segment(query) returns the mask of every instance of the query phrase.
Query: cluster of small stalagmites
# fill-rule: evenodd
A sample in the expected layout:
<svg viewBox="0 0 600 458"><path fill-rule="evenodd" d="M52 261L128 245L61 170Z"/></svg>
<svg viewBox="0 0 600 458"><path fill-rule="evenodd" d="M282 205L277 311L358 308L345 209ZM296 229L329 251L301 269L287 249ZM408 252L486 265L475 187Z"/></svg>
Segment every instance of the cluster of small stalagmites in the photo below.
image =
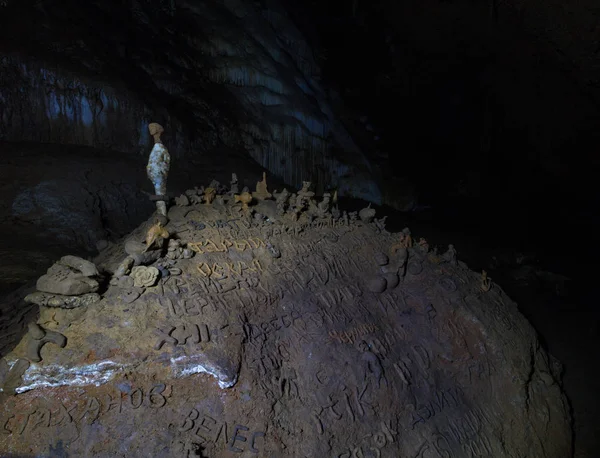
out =
<svg viewBox="0 0 600 458"><path fill-rule="evenodd" d="M180 240L176 239L169 239L167 253L166 257L171 260L186 259L190 259L194 254L193 250L184 247L184 243Z"/></svg>
<svg viewBox="0 0 600 458"><path fill-rule="evenodd" d="M210 205L216 201L222 204L231 201L234 194L230 189L220 183L216 180L214 180L206 187L202 186L187 190L178 197L175 198L175 204L180 207L186 207L191 205L204 204ZM237 178L235 174L233 174L231 186L237 190Z"/></svg>
<svg viewBox="0 0 600 458"><path fill-rule="evenodd" d="M100 287L100 274L94 263L75 256L64 256L47 270L47 273L38 279L36 285L37 291L25 297L26 302L49 307L74 308L89 305L100 300L100 295L97 293Z"/></svg>
<svg viewBox="0 0 600 458"><path fill-rule="evenodd" d="M314 198L315 194L312 190L310 192L311 182L305 181L304 180L302 188L295 193L289 194L286 188L276 196L277 206L280 216L286 216L293 221L298 221L302 215L306 215L307 219L312 220L317 214L318 207Z"/></svg>
<svg viewBox="0 0 600 458"><path fill-rule="evenodd" d="M277 214L284 220L282 221L311 223L316 222L322 222L332 226L335 224L348 225L352 222L356 221L356 212L350 214L340 211L337 205L337 193L325 192L319 202L315 197L315 193L310 190L312 183L305 181L301 189L294 193L290 193L285 187L280 193L274 192L276 203Z"/></svg>
<svg viewBox="0 0 600 458"><path fill-rule="evenodd" d="M426 257L435 264L448 263L452 265L458 265L457 252L452 244L448 246L448 250L440 256L437 253L437 248L431 253L429 244L424 238L420 238L418 242L414 242L410 228L404 228L400 233L395 234L396 240L391 246L389 254L383 253L376 253L373 257L378 270L376 274L366 279L367 287L371 292L380 293L393 289L398 285L407 272L417 276L422 270L422 266L421 261ZM376 226L382 226L381 220L372 222ZM408 262L414 258L416 262Z"/></svg>
<svg viewBox="0 0 600 458"><path fill-rule="evenodd" d="M358 212L349 213L340 211L337 205L337 193L325 192L321 199L315 198L315 192L310 190L312 183L305 180L301 189L293 193L284 188L281 192L269 191L267 181L267 174L263 173L262 180L258 181L253 192L246 187L241 188L237 176L234 172L229 187L222 185L217 181L213 181L206 187L202 186L188 190L174 200L177 206L184 207L201 204L226 206L232 214L239 212L239 216L259 225L276 220L282 223L311 223L315 221L327 222L331 224L350 225L358 221ZM205 224L201 222L193 222L191 229L200 230L204 228ZM267 211L268 217L262 211Z"/></svg>
<svg viewBox="0 0 600 458"><path fill-rule="evenodd" d="M183 241L170 237L174 236L163 226L166 219L159 216L154 225L150 226L146 234L145 242L131 238L125 242L125 250L128 255L121 263L115 272L110 282L111 285L123 288L143 288L155 286L160 279L181 274L181 269L175 266L178 259L189 259L195 254L191 249L186 247Z"/></svg>
<svg viewBox="0 0 600 458"><path fill-rule="evenodd" d="M240 190L239 182L236 174L233 172L229 188L214 179L207 187L202 186L187 190L181 195L175 198L175 204L180 207L184 207L201 204L208 205L228 205L237 209L252 218L255 212L251 207L253 203L264 200L268 200L272 198L272 194L268 191L266 179L266 173L263 173L263 179L256 184L256 190L252 193L248 187L244 187Z"/></svg>

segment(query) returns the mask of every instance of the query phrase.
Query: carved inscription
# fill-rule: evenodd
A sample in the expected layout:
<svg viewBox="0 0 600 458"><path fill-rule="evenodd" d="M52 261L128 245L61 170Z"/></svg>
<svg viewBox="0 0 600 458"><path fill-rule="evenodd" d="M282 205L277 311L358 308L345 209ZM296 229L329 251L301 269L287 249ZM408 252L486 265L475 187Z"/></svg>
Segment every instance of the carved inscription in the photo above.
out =
<svg viewBox="0 0 600 458"><path fill-rule="evenodd" d="M171 295L166 295L166 294L157 298L160 305L167 309L168 316L172 318L191 317L200 315L204 313L204 308L210 305L209 301L204 297L198 297L180 296L175 294Z"/></svg>
<svg viewBox="0 0 600 458"><path fill-rule="evenodd" d="M332 342L354 344L357 338L361 338L366 335L374 332L380 329L376 325L370 324L364 324L352 328L346 331L337 331L333 330L328 333L330 338Z"/></svg>
<svg viewBox="0 0 600 458"><path fill-rule="evenodd" d="M291 257L280 265L273 266L273 273L283 273L286 271L300 271L317 275L322 287L331 279L347 279L352 278L351 273L364 270L366 264L357 260L355 253L350 251L347 247L320 243L319 241L308 243L297 243L286 245L286 253Z"/></svg>
<svg viewBox="0 0 600 458"><path fill-rule="evenodd" d="M459 388L451 388L453 389L441 390L436 391L430 399L424 403L418 403L417 406L413 406L412 418L409 422L413 430L421 423L426 423L432 418L440 414L449 408L455 408L464 403L462 390Z"/></svg>
<svg viewBox="0 0 600 458"><path fill-rule="evenodd" d="M157 329L158 340L155 346L155 350L159 350L166 344L173 346L182 346L188 344L194 344L205 343L211 340L208 328L205 324L184 324L177 326L169 326L168 331Z"/></svg>
<svg viewBox="0 0 600 458"><path fill-rule="evenodd" d="M483 408L474 408L466 414L458 418L451 418L446 425L436 430L434 434L424 443L420 446L418 457L425 457L432 456L444 458L474 458L495 457L494 449L491 441L484 428L493 424L490 415ZM456 453L459 449L461 453Z"/></svg>
<svg viewBox="0 0 600 458"><path fill-rule="evenodd" d="M381 295L377 298L377 303L382 311L387 315L385 316L391 316L391 314L403 311L406 307L406 303L404 297L393 292L391 293L385 293Z"/></svg>
<svg viewBox="0 0 600 458"><path fill-rule="evenodd" d="M331 289L330 289L317 294L320 303L328 309L346 302L350 302L357 298L362 296L362 292L358 286L352 285Z"/></svg>
<svg viewBox="0 0 600 458"><path fill-rule="evenodd" d="M490 357L484 345L484 355L481 359L470 362L467 367L468 373L468 378L469 384L485 380L492 376L497 370L497 369Z"/></svg>
<svg viewBox="0 0 600 458"><path fill-rule="evenodd" d="M357 385L340 383L329 389L326 395L320 391L314 393L318 407L312 411L311 415L318 434L324 434L324 432L332 423L342 421L352 423L356 421L357 417L365 419L375 414L375 407L367 400L367 393L376 386L369 380L365 378L361 384ZM326 374L322 372L317 372L316 377L317 387L326 387L329 381Z"/></svg>
<svg viewBox="0 0 600 458"><path fill-rule="evenodd" d="M259 339L262 341L266 340L267 336L273 332L289 328L302 318L297 311L292 311L288 314L285 314L275 317L268 321L257 324L245 323L244 330L247 340L252 341Z"/></svg>
<svg viewBox="0 0 600 458"><path fill-rule="evenodd" d="M157 409L167 405L167 384L160 383L148 388L135 388L125 393L117 391L111 394L106 394L98 396L91 396L85 393L66 404L59 400L43 397L37 397L30 402L32 409L24 413L12 414L2 420L0 430L2 434L8 435L40 432L45 429L60 427L90 425L108 414L120 414L128 410L136 410L143 407Z"/></svg>
<svg viewBox="0 0 600 458"><path fill-rule="evenodd" d="M257 454L261 451L262 446L265 435L263 431L252 430L245 425L235 424L231 428L227 422L218 420L193 408L189 413L179 428L180 433L190 433L192 436L192 440L196 440L201 444L206 444L208 443L216 445L221 444L221 448L225 448L229 451L237 453L242 453L246 451Z"/></svg>
<svg viewBox="0 0 600 458"><path fill-rule="evenodd" d="M419 345L415 345L411 347L410 351L400 355L391 361L392 365L401 381L403 382L403 386L407 386L415 384L416 381L422 381L428 379L428 370L431 364L431 358L428 351L425 347Z"/></svg>
<svg viewBox="0 0 600 458"><path fill-rule="evenodd" d="M157 296L156 301L167 310L168 316L177 318L198 316L205 313L207 306L209 311L215 312L221 310L242 309L248 307L254 307L258 305L271 305L283 298L283 288L265 288L257 277L248 277L240 279L228 279L224 281L218 281L213 278L195 277L180 278L165 285L165 295Z"/></svg>
<svg viewBox="0 0 600 458"><path fill-rule="evenodd" d="M204 241L194 242L188 243L188 246L194 251L200 254L221 252L225 253L232 249L242 252L248 249L255 249L263 247L267 247L265 241L259 238L251 238L236 240L225 239L215 242L212 240L208 239Z"/></svg>
<svg viewBox="0 0 600 458"><path fill-rule="evenodd" d="M381 457L381 450L385 448L388 444L394 443L397 435L398 437L397 427L392 426L393 419L392 421L382 421L379 429L375 433L371 433L365 436L355 445L340 453L333 455L337 458L373 457Z"/></svg>
<svg viewBox="0 0 600 458"><path fill-rule="evenodd" d="M228 263L210 263L203 262L198 265L197 269L201 276L206 278L211 277L219 280L231 277L241 277L246 272L258 273L263 272L262 265L258 259L255 259L249 264L243 261Z"/></svg>

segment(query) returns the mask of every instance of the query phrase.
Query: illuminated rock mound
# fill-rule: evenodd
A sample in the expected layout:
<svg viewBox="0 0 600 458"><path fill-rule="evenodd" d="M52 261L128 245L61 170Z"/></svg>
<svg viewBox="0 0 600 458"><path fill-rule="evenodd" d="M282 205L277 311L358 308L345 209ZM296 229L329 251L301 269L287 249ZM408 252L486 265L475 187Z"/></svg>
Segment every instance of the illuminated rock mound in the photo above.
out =
<svg viewBox="0 0 600 458"><path fill-rule="evenodd" d="M430 252L425 240L414 244L409 231L391 235L371 211L348 215L330 207L329 196L317 204L306 190L294 194L273 192L275 200L244 200L216 184L211 184L215 199L206 204L204 188L188 191L169 212L167 220L155 215L122 242L105 249L95 261L98 271L73 256L54 265L28 301L41 304L40 318L20 344L0 363L0 378L4 384L0 444L1 456L253 457L366 457L455 458L464 457L563 458L571 455L570 411L558 381L560 365L541 349L535 333L514 304L493 281L457 262L453 248L443 255Z"/></svg>

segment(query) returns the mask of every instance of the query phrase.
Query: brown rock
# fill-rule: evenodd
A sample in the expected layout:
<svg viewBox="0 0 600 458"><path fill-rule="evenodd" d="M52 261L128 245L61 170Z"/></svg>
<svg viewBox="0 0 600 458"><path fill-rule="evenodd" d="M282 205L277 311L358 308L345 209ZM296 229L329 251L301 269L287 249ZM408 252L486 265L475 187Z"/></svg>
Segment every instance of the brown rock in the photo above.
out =
<svg viewBox="0 0 600 458"><path fill-rule="evenodd" d="M398 246L390 251L388 263L378 252L398 244L399 234L377 234L369 224L316 228L301 221L258 225L248 217L229 232L218 227L236 209L201 205L196 218L207 226L182 243L205 241L207 249L190 259L161 259L162 279L154 267L134 267L132 276L114 280L99 306L60 312L44 308L40 316L44 337L28 335L6 358L12 361L51 332L64 332L70 343L64 348L51 344L43 348L43 361L32 365L20 382L22 393L3 404L8 429L15 430L17 416L31 419L21 434L0 434L0 449L27 455L43 455L49 444L68 443L72 456L118 456L124 445L136 456L181 456L334 457L373 456L434 458L497 457L565 458L572 452L569 407L560 387L559 365L542 349L532 328L498 284L481 292L481 274L469 271L464 265L443 265L419 250ZM72 410L73 421L49 427L44 412L62 412L63 407ZM114 264L123 260L122 244L114 250ZM185 219L173 213L173 228ZM280 256L273 256L268 245L278 247Z"/></svg>
<svg viewBox="0 0 600 458"><path fill-rule="evenodd" d="M85 276L89 277L98 276L99 274L98 270L95 264L79 257L69 255L62 257L58 263L64 266L66 266L78 271Z"/></svg>
<svg viewBox="0 0 600 458"><path fill-rule="evenodd" d="M95 280L89 278L81 274L76 273L67 267L56 264L49 268L47 273L38 279L36 286L39 291L44 292L58 294L68 296L80 295L97 291L99 287L99 283Z"/></svg>

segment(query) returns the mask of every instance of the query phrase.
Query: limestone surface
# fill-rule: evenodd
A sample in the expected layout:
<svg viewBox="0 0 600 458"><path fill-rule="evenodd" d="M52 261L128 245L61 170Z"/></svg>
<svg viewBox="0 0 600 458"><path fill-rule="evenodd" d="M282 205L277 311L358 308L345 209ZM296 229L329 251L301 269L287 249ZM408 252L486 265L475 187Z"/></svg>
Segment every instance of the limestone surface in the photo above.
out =
<svg viewBox="0 0 600 458"><path fill-rule="evenodd" d="M179 247L194 250L194 257L170 259L165 246L162 257L147 267L161 271L155 282L136 286L124 276L107 286L100 301L73 310L42 307L38 322L47 330L66 336L66 346L46 345L40 349L42 362L32 362L10 389L18 393L5 399L0 410L0 450L13 455L165 457L333 457L456 458L469 457L562 458L572 455L569 407L560 386L560 364L542 349L533 329L498 285L482 290L480 272L472 272L464 264L430 252L421 245L392 250L400 236L354 218L300 218L296 221L278 215L276 201L261 201L249 210L216 201L211 205L172 206L166 228ZM114 273L127 254L118 246L94 260L102 272ZM0 366L7 374L16 361L26 358L27 342L25 338ZM142 241L148 222L130 235ZM252 210L269 218L252 217Z"/></svg>
<svg viewBox="0 0 600 458"><path fill-rule="evenodd" d="M38 279L36 286L39 291L67 296L73 296L96 292L99 287L99 282L63 265L56 263L48 269L47 273Z"/></svg>

